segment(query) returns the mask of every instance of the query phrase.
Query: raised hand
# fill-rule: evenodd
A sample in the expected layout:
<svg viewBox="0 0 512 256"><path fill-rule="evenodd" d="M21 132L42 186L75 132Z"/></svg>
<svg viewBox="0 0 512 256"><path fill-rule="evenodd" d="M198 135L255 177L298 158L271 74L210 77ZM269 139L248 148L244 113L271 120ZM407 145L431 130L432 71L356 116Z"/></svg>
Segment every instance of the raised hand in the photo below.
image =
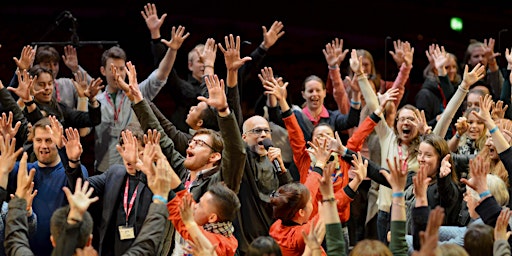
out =
<svg viewBox="0 0 512 256"><path fill-rule="evenodd" d="M156 161L156 165L153 164L154 175L148 176L148 185L151 190L155 195L159 195L167 199L168 194L171 189L171 176L172 178L171 172L174 172L168 161L165 157L161 157Z"/></svg>
<svg viewBox="0 0 512 256"><path fill-rule="evenodd" d="M76 48L71 45L66 45L64 48L64 55L62 55L62 58L65 65L74 73L78 71L79 69L77 53Z"/></svg>
<svg viewBox="0 0 512 256"><path fill-rule="evenodd" d="M36 49L29 45L23 47L21 54L20 59L13 57L13 59L17 66L19 70L28 70L32 65L34 61L36 52Z"/></svg>
<svg viewBox="0 0 512 256"><path fill-rule="evenodd" d="M190 193L187 193L184 197L183 195L182 201L179 206L180 214L181 217L184 223L190 223L195 222L193 217L195 202Z"/></svg>
<svg viewBox="0 0 512 256"><path fill-rule="evenodd" d="M282 37L285 33L285 32L281 30L285 27L281 21L274 21L269 30L264 26L262 26L263 34L263 43L262 41L263 47L267 50L275 44L280 37Z"/></svg>
<svg viewBox="0 0 512 256"><path fill-rule="evenodd" d="M23 148L16 149L16 139L14 138L11 139L10 135L2 136L0 134L0 174L2 178L0 180L0 186L6 189L8 176L12 170L19 156L23 152Z"/></svg>
<svg viewBox="0 0 512 256"><path fill-rule="evenodd" d="M477 155L474 159L470 159L470 178L469 180L465 178L461 178L460 181L479 193L479 194L487 190L488 190L487 181L487 174L489 171L490 163L484 160L481 156Z"/></svg>
<svg viewBox="0 0 512 256"><path fill-rule="evenodd" d="M512 67L512 47L510 50L507 48L506 47L505 56L508 64L507 69L511 69ZM511 75L512 77L512 72Z"/></svg>
<svg viewBox="0 0 512 256"><path fill-rule="evenodd" d="M126 163L135 167L139 159L138 158L138 144L137 139L132 133L130 130L120 132L123 139L123 146L119 145L120 144L116 145L116 148L119 153ZM133 172L135 171L135 168L133 168ZM136 173L128 173L130 174L134 174ZM126 169L129 171L129 168Z"/></svg>
<svg viewBox="0 0 512 256"><path fill-rule="evenodd" d="M439 176L441 177L439 178L443 178L449 175L452 171L452 166L449 160L450 160L450 154L448 154L442 159L441 163Z"/></svg>
<svg viewBox="0 0 512 256"><path fill-rule="evenodd" d="M353 159L351 161L354 167L354 171L355 175L354 179L356 179L360 182L362 182L365 177L366 179L367 174L368 160L364 160L363 162L363 157L362 157L360 152L358 152L356 156L355 154L352 155Z"/></svg>
<svg viewBox="0 0 512 256"><path fill-rule="evenodd" d="M269 80L264 80L263 76L259 75L260 79L263 83L263 87L267 90L263 93L267 95L272 95L276 97L277 100L282 101L280 100L285 100L286 102L287 92L287 87L289 83L287 82L282 85L280 85L278 80L277 80L272 76L267 76L269 77L265 78ZM271 74L272 73L272 69L270 68L264 67L266 68L262 69L262 74L269 70Z"/></svg>
<svg viewBox="0 0 512 256"><path fill-rule="evenodd" d="M351 57L349 60L351 70L357 75L359 75L363 74L362 65L362 56L357 57L357 51L354 49L352 49L351 53Z"/></svg>
<svg viewBox="0 0 512 256"><path fill-rule="evenodd" d="M512 215L512 213L509 208L504 208L500 213L496 222L496 223L494 231L494 236L495 240L508 240L512 232L511 231L507 231L507 227L509 226L509 221Z"/></svg>
<svg viewBox="0 0 512 256"><path fill-rule="evenodd" d="M219 80L217 75L210 75L205 77L205 81L209 94L209 98L205 98L204 96L198 96L197 99L206 103L210 106L216 108L219 112L224 111L229 109L225 92L225 87L224 80Z"/></svg>
<svg viewBox="0 0 512 256"><path fill-rule="evenodd" d="M504 102L500 100L499 100L495 103L493 102L492 106L491 115L493 120L496 120L501 119L505 117L506 110L508 109L508 105L504 105Z"/></svg>
<svg viewBox="0 0 512 256"><path fill-rule="evenodd" d="M218 47L213 38L208 38L205 44L203 51L201 53L197 48L195 49L200 63L203 63L205 68L209 67L213 68L215 63L217 48Z"/></svg>
<svg viewBox="0 0 512 256"><path fill-rule="evenodd" d="M383 94L380 94L378 91L377 94L380 104L383 110L384 109L387 102L389 101L393 101L397 100L397 96L399 95L399 89L397 88L392 88L388 90Z"/></svg>
<svg viewBox="0 0 512 256"><path fill-rule="evenodd" d="M329 66L333 66L338 65L339 67L345 58L347 53L348 53L348 49L343 50L343 39L336 38L334 39L333 39L331 43L326 43L326 48L322 50L323 53L325 57L326 61Z"/></svg>
<svg viewBox="0 0 512 256"><path fill-rule="evenodd" d="M334 196L332 177L332 176L336 171L335 164L334 162L330 162L324 167L320 181L319 189L323 198L333 198Z"/></svg>
<svg viewBox="0 0 512 256"><path fill-rule="evenodd" d="M36 172L36 171L33 167L28 173L27 166L27 162L28 156L26 152L24 152L20 161L17 176L17 183L15 195L20 198L25 198L30 197L31 193L32 195L32 190L34 186L33 180ZM37 193L36 191L33 192Z"/></svg>
<svg viewBox="0 0 512 256"><path fill-rule="evenodd" d="M346 148L343 144L337 131L335 131L335 138L333 138L328 136L324 137L328 140L328 144L327 149L333 152L335 152L341 155L343 155L345 152Z"/></svg>
<svg viewBox="0 0 512 256"><path fill-rule="evenodd" d="M0 132L4 137L8 135L12 138L16 138L15 137L21 125L21 121L17 122L14 127L12 126L13 118L13 114L10 110L8 117L3 111L2 116L0 119Z"/></svg>
<svg viewBox="0 0 512 256"><path fill-rule="evenodd" d="M308 235L304 230L300 231L302 232L302 236L306 245L306 246L310 251L312 256L317 255L321 255L322 251L321 242L322 244L323 237L321 233L321 230L320 226L324 224L318 220L315 226L314 221L309 221L311 222L309 231Z"/></svg>
<svg viewBox="0 0 512 256"><path fill-rule="evenodd" d="M439 45L435 44L431 44L430 46L429 44L429 49L425 51L426 56L429 62L431 68L435 75L437 75L437 69L435 68L434 53L435 49L439 47Z"/></svg>
<svg viewBox="0 0 512 256"><path fill-rule="evenodd" d="M19 97L25 102L31 101L32 100L32 96L31 92L33 88L33 84L37 77L30 77L27 70L23 69L22 73L18 70L17 69L16 73L18 77L18 86L17 88L11 87L7 87L7 91L8 90L14 93ZM38 91L33 93L36 94L45 90L40 90Z"/></svg>
<svg viewBox="0 0 512 256"><path fill-rule="evenodd" d="M236 43L234 37L231 33L229 36L225 36L225 42L226 48L224 48L220 42L218 45L219 48L224 55L226 67L229 71L236 71L246 62L253 59L249 57L240 58L240 37L236 35Z"/></svg>
<svg viewBox="0 0 512 256"><path fill-rule="evenodd" d="M407 176L407 169L406 164L403 163L402 159L398 159L398 162L396 157L395 156L392 163L389 158L386 159L389 169L389 173L385 170L380 170L380 172L386 179L389 183L391 187L394 192L403 192L405 188Z"/></svg>
<svg viewBox="0 0 512 256"><path fill-rule="evenodd" d="M431 132L432 128L430 125L429 127L425 116L424 110L420 110L416 109L415 108L414 113L415 111L416 121L410 121L417 129L420 135L423 135L428 134Z"/></svg>
<svg viewBox="0 0 512 256"><path fill-rule="evenodd" d="M331 155L332 151L327 149L327 143L326 139L313 138L313 142L309 141L308 140L308 145L310 146L307 150L308 152L314 156L315 156L316 162L319 163L326 164Z"/></svg>
<svg viewBox="0 0 512 256"><path fill-rule="evenodd" d="M427 189L429 184L431 180L431 178L427 176L426 172L425 167L424 165L420 165L419 169L416 174L416 175L412 177L414 189L413 190L416 200L416 207L422 206L426 206L428 205L427 196Z"/></svg>
<svg viewBox="0 0 512 256"><path fill-rule="evenodd" d="M103 80L101 78L97 78L93 80L89 83L87 83L87 72L81 73L83 72L79 71L74 74L73 86L74 85L76 89L79 96L80 97L87 97L91 100L97 95L100 90L104 88L104 85L102 85Z"/></svg>
<svg viewBox="0 0 512 256"><path fill-rule="evenodd" d="M485 123L488 123L493 120L490 112L493 103L492 96L488 94L483 97L480 96L479 102L480 106L479 111L477 112L473 110L471 114L475 115L480 120Z"/></svg>
<svg viewBox="0 0 512 256"><path fill-rule="evenodd" d="M472 70L472 71L468 73L468 67L466 64L464 70L463 80L460 85L464 89L468 90L470 86L477 82L479 80L483 78L484 78L486 71L485 66L484 66L480 63L478 63Z"/></svg>
<svg viewBox="0 0 512 256"><path fill-rule="evenodd" d="M71 128L67 128L66 130L65 128L66 137L62 136L62 141L64 145L66 148L66 153L68 157L69 160L73 161L77 161L79 160L82 153L83 153L83 149L80 140L80 136L79 131L75 128L76 129Z"/></svg>
<svg viewBox="0 0 512 256"><path fill-rule="evenodd" d="M433 55L432 57L434 62L435 68L437 71L437 75L441 76L445 76L447 73L446 67L445 66L448 60L448 54L445 50L444 46L440 46L442 47L440 49L438 45L434 50Z"/></svg>
<svg viewBox="0 0 512 256"><path fill-rule="evenodd" d="M185 33L185 27L180 25L176 30L175 26L172 27L171 34L171 39L172 40L168 41L164 39L161 39L161 42L168 46L169 48L173 50L177 50L181 47L184 40L188 38L190 35L190 33Z"/></svg>
<svg viewBox="0 0 512 256"><path fill-rule="evenodd" d="M144 11L141 11L141 14L144 19L147 26L151 34L151 38L154 39L158 39L160 36L160 29L167 15L166 13L162 14L160 18L158 18L156 5L147 3L144 7Z"/></svg>
<svg viewBox="0 0 512 256"><path fill-rule="evenodd" d="M496 59L494 59L502 54L500 53L495 53L494 50L495 43L495 39L491 38L487 39L484 39L484 54L487 59L489 65L490 64L496 64Z"/></svg>
<svg viewBox="0 0 512 256"><path fill-rule="evenodd" d="M63 136L64 132L62 124L58 121L56 117L52 115L49 116L50 125L45 127L46 131L51 135L52 140L60 150L64 145L63 142Z"/></svg>
<svg viewBox="0 0 512 256"><path fill-rule="evenodd" d="M89 187L89 182L85 181L82 186L82 179L78 177L76 184L74 193L72 193L68 187L64 186L62 189L66 195L70 208L70 213L71 215L73 210L81 216L79 217L83 217L83 215L87 210L90 205L91 204L99 200L99 196L91 197L94 191L94 187Z"/></svg>

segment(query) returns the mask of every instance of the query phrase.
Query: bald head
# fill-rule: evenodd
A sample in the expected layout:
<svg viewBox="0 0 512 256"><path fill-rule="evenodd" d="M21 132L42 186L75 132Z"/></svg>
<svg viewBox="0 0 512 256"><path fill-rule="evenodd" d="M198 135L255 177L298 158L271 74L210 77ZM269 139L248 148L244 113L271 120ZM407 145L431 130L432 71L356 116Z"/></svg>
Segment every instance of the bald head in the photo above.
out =
<svg viewBox="0 0 512 256"><path fill-rule="evenodd" d="M247 119L243 124L243 133L247 133L250 130L255 128L256 127L260 126L269 127L269 123L268 122L264 117L257 115L256 115Z"/></svg>

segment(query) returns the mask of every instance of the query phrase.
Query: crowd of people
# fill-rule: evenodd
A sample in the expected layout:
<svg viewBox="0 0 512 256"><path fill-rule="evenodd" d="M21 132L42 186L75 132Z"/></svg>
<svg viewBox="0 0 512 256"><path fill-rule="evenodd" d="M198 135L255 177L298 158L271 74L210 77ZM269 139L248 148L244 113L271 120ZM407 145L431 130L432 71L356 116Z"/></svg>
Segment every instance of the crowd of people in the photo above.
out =
<svg viewBox="0 0 512 256"><path fill-rule="evenodd" d="M0 223L0 255L229 255L252 256L275 255L510 255L511 214L512 126L511 90L512 48L502 53L494 51L495 39L470 42L462 63L442 45L432 44L425 53L429 65L417 68L413 42L397 40L390 54L399 69L395 78L385 80L380 76L369 49L346 49L342 38L335 38L322 49L327 73L305 76L301 89L303 104L289 101L288 88L297 87L278 74L280 67L262 66L270 48L285 37L285 26L280 20L262 28L262 42L247 56L240 56L241 38L230 33L221 42L209 37L188 52L188 75L177 74L178 52L190 34L183 25L173 26L170 39L161 38L161 29L167 15L158 13L155 4L147 3L140 12L150 33L154 70L143 80L121 46L111 46L101 54L101 77L94 78L79 64L77 50L72 44L64 47L62 56L55 47L26 45L13 59L17 67L12 78L0 83L0 198L2 204ZM243 112L240 87L260 86L264 92L253 116ZM412 69L424 69L424 83L411 104L402 99L411 86L409 75ZM165 86L171 92L165 97L175 105L172 115L166 116L153 101ZM73 73L72 78L58 76L61 62ZM83 149L82 142L89 137L95 142L93 152ZM88 169L80 160L86 156L94 158L94 166ZM507 66L499 66L496 60L502 54L507 61ZM337 104L334 110L325 104L329 97ZM216 57L224 56L224 66L219 67Z"/></svg>

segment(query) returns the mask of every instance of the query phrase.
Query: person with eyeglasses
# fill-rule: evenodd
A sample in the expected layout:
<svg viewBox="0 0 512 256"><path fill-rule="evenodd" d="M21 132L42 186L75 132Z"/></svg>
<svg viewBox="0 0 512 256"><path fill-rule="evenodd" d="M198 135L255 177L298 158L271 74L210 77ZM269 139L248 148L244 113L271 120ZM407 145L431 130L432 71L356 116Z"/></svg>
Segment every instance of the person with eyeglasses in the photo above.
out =
<svg viewBox="0 0 512 256"><path fill-rule="evenodd" d="M263 116L255 115L246 120L242 126L242 138L245 143L247 154L242 180L239 193L239 198L242 206L234 223L235 227L235 234L239 243L239 251L243 256L248 253L249 246L253 240L263 235L268 235L270 227L274 221L270 201L271 193L276 190L281 186L292 182L293 180L285 166L281 154L281 149L273 146L266 148L264 144L272 140L272 132L269 122ZM279 166L274 165L276 159Z"/></svg>

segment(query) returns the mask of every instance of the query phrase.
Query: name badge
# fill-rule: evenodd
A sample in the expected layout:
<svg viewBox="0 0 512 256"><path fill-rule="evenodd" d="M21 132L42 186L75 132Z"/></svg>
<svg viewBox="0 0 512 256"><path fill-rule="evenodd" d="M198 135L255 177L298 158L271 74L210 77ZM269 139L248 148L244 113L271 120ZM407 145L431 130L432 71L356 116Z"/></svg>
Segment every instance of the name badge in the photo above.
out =
<svg viewBox="0 0 512 256"><path fill-rule="evenodd" d="M135 238L134 229L133 227L124 226L120 226L118 227L120 236L120 240L124 240L133 239Z"/></svg>

